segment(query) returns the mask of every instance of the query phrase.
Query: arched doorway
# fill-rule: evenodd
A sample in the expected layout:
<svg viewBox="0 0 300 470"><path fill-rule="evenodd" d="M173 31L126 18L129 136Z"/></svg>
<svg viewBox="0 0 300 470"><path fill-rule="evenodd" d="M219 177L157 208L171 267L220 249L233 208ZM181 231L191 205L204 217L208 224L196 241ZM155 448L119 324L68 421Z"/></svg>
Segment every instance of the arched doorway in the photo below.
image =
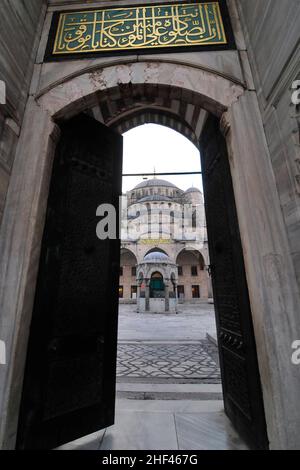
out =
<svg viewBox="0 0 300 470"><path fill-rule="evenodd" d="M151 274L150 287L150 298L163 298L165 294L165 286L163 276L160 272L155 272Z"/></svg>
<svg viewBox="0 0 300 470"><path fill-rule="evenodd" d="M223 76L185 65L159 63L139 64L103 67L100 71L82 70L75 76L65 78L39 92L34 98L29 100L21 136L21 144L16 156L15 169L7 199L8 208L13 207L14 222L4 216L5 240L10 239L10 246L2 245L3 259L7 261L9 249L16 250L19 254L18 261L2 266L3 272L9 272L15 283L11 287L14 292L1 290L1 300L10 320L4 331L9 359L15 355L11 352L19 351L21 357L25 357L26 345L26 336L13 333L15 324L29 325L33 301L33 293L38 264L38 248L41 244L52 157L58 137L58 129L54 121L71 117L84 110L94 107L102 91L115 88L118 83L127 85L152 83L170 87L174 92L178 91L202 109L222 118L221 125L229 145L231 170L243 245L246 262L247 277L250 287L252 313L259 358L269 434L274 443L282 441L276 425L279 416L293 417L290 410L283 409L281 400L273 400L276 395L274 387L280 384L280 371L285 370L285 362L279 360L277 369L271 366L267 344L272 348L272 342L281 340L276 334L270 335L271 318L280 318L282 309L274 307L273 299L285 288L278 277L272 277L272 282L268 284L264 262L266 255L265 246L269 247L268 252L280 253L283 259L288 259L288 251L277 205L277 196L264 143L264 133L260 120L255 96L238 84ZM12 382L20 393L24 364L11 363L10 374L4 373L3 382L6 392L2 402L3 409L12 409ZM13 443L8 436L15 436L15 432L9 430L9 423L16 422L16 410L13 418L8 412L2 426L2 440ZM197 139L202 134L204 118L202 113L196 125ZM262 203L258 214L252 200L254 192ZM256 191L244 191L245 187L251 186L251 181L257 181ZM274 219L266 224L271 206ZM32 126L39 136L38 140L32 139ZM291 384L296 384L297 380L291 372L289 378ZM251 154L244 152L245 148L251 148ZM258 260L253 269L252 259ZM248 230L255 224L256 231ZM268 258L267 266L274 261ZM24 214L29 222L24 224ZM289 302L296 298L291 294ZM276 232L279 239L273 239ZM283 303L287 297L282 294ZM22 183L17 175L22 175Z"/></svg>
<svg viewBox="0 0 300 470"><path fill-rule="evenodd" d="M48 214L54 214L56 221L61 219L68 222L56 237L52 262L51 257L53 222L49 216L45 226L26 367L21 408L18 442L20 448L51 446L59 443L62 435L72 439L77 434L113 424L114 403L112 391L115 385L115 362L108 371L103 370L91 388L90 394L95 395L95 402L88 401L86 406L78 409L81 422L85 421L88 427L73 426L73 411L70 407L79 392L85 401L86 385L83 374L78 377L77 390L72 389L72 381L65 381L66 375L61 376L61 369L65 363L65 354L72 355L68 348L59 345L78 342L78 333L90 345L102 341L105 345L102 351L97 349L83 359L84 371L98 375L100 370L94 365L97 361L107 361L115 355L117 332L116 281L112 266L118 267L119 240L98 233L98 226L104 226L103 221L99 222L96 233L102 244L97 243L91 224L93 219L91 210L98 197L108 213L107 201L116 206L116 199L120 195L121 179L121 137L86 114L82 114L61 124L63 132L56 153L48 203ZM213 263L222 274L215 277L214 292L215 296L225 410L238 429L253 447L262 448L266 446L266 434L259 376L242 251L239 240L239 228L235 218L235 205L230 176L227 153L218 125L218 119L212 116L205 123L209 137L209 148L204 147L201 157L205 176L211 158L214 162L213 175L218 177L218 187L210 177L203 178L210 203L211 192L215 197L220 194L221 184L228 201L220 210L224 228L212 223L219 205L211 208L208 228L211 232L211 240L222 238L222 250L210 244ZM49 341L49 330L37 341L36 331L45 312L52 324L61 323L63 314L68 318L77 318L77 322L61 330L59 338L54 327L49 347L56 353L45 358L48 369L52 370L50 382L42 383L41 387L56 391L47 401L37 404L37 409L46 406L48 419L39 423L31 420L31 396L39 361L42 356L42 349ZM159 277L149 279L145 301L146 311L150 302L165 297L165 311L170 311L169 284L165 284L160 273ZM44 278L51 278L47 285L54 303L46 303ZM166 257L161 253L150 253L145 258L145 262L157 262L151 257ZM235 308L228 319L228 294ZM85 310L91 319L86 326L80 318ZM224 285L224 276L232 266L229 285ZM200 295L199 286L192 285L192 296ZM79 232L85 241L84 254L79 243ZM68 373L76 376L76 369L69 364ZM102 268L101 288L95 289ZM223 251L228 264L224 272ZM239 279L233 269L234 263L239 271ZM244 350L244 340L250 344L248 350ZM91 416L88 421L83 417L89 412ZM231 348L227 346L229 330ZM96 215L104 215L97 207ZM192 265L192 274L199 268ZM51 419L53 412L57 415L55 421ZM103 313L100 318L97 312L101 309ZM211 145L215 138L217 143L215 147ZM247 395L247 400L242 401L241 397ZM101 395L106 396L106 400L100 400ZM79 205L76 215L73 210ZM60 305L65 305L64 310L60 310ZM238 361L232 366L235 356ZM34 420L40 419L37 412ZM97 151L100 146L105 152ZM87 275L80 279L86 270ZM52 428L55 422L56 433ZM92 262L90 254L94 253ZM252 419L247 418L249 412Z"/></svg>

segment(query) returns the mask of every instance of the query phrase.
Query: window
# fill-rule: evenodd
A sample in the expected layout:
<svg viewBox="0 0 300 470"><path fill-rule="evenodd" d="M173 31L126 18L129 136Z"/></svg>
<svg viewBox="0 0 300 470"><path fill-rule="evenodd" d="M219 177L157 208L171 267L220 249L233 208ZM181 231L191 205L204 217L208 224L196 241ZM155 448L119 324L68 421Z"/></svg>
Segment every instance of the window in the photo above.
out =
<svg viewBox="0 0 300 470"><path fill-rule="evenodd" d="M185 295L185 293L184 286L182 285L178 285L177 290L178 294L178 298L180 299L184 299Z"/></svg>
<svg viewBox="0 0 300 470"><path fill-rule="evenodd" d="M124 290L123 291L123 286L119 286L119 298L123 298Z"/></svg>
<svg viewBox="0 0 300 470"><path fill-rule="evenodd" d="M191 269L191 275L193 276L197 276L198 274L198 270L197 266L192 266Z"/></svg>
<svg viewBox="0 0 300 470"><path fill-rule="evenodd" d="M171 213L170 211L170 234L171 238L174 238L174 228L175 218L173 210ZM171 207L171 204L168 206Z"/></svg>
<svg viewBox="0 0 300 470"><path fill-rule="evenodd" d="M192 228L195 229L197 228L197 214L196 209L194 212L193 210L192 217Z"/></svg>
<svg viewBox="0 0 300 470"><path fill-rule="evenodd" d="M178 266L178 274L179 276L183 276L183 267L182 266Z"/></svg>
<svg viewBox="0 0 300 470"><path fill-rule="evenodd" d="M131 268L131 272L132 276L136 276L136 267L135 266Z"/></svg>
<svg viewBox="0 0 300 470"><path fill-rule="evenodd" d="M162 212L159 212L159 236L161 239L163 231L162 220Z"/></svg>
<svg viewBox="0 0 300 470"><path fill-rule="evenodd" d="M123 267L120 267L120 276L123 276Z"/></svg>
<svg viewBox="0 0 300 470"><path fill-rule="evenodd" d="M136 299L137 297L137 286L131 286L131 297L132 299Z"/></svg>
<svg viewBox="0 0 300 470"><path fill-rule="evenodd" d="M192 298L200 298L200 289L199 285L193 285L192 288Z"/></svg>

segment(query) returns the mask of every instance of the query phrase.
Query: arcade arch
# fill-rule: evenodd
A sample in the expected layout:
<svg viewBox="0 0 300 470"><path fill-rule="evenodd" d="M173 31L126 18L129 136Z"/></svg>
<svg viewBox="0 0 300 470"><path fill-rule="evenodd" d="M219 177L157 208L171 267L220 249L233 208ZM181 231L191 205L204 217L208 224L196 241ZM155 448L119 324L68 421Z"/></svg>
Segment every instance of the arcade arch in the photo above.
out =
<svg viewBox="0 0 300 470"><path fill-rule="evenodd" d="M137 262L137 258L133 252L126 248L121 248L120 265L120 274L119 291L119 295L120 299L125 298L129 298L133 299L136 298L137 292L137 285L136 278L137 270L136 272Z"/></svg>

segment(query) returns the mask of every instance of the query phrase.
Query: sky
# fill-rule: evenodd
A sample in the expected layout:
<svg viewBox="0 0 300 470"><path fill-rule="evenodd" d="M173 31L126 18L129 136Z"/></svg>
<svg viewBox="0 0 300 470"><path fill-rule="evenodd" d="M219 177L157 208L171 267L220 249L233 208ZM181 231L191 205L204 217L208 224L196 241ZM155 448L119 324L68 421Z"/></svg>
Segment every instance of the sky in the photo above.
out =
<svg viewBox="0 0 300 470"><path fill-rule="evenodd" d="M176 172L201 171L200 157L198 149L186 138L179 133L171 129L164 126L153 124L146 124L135 128L123 134L124 142L123 165L123 173L141 173L146 172L150 173L157 172ZM188 176L158 176L158 178L165 179L173 183L181 189L185 190L193 186L202 190L202 184L201 175L190 175ZM123 192L133 189L133 187L143 181L143 177L123 177Z"/></svg>

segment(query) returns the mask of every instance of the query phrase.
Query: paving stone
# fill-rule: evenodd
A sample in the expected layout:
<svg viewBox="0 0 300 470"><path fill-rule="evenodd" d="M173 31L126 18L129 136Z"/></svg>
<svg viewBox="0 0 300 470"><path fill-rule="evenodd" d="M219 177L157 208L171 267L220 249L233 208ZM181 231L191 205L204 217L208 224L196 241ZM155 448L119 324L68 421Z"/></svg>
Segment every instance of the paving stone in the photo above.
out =
<svg viewBox="0 0 300 470"><path fill-rule="evenodd" d="M154 377L167 378L209 380L220 381L220 372L217 355L217 348L207 340L203 340L195 344L188 344L149 343L145 342L141 343L125 343L119 344L118 351L117 377L146 378L150 379Z"/></svg>

